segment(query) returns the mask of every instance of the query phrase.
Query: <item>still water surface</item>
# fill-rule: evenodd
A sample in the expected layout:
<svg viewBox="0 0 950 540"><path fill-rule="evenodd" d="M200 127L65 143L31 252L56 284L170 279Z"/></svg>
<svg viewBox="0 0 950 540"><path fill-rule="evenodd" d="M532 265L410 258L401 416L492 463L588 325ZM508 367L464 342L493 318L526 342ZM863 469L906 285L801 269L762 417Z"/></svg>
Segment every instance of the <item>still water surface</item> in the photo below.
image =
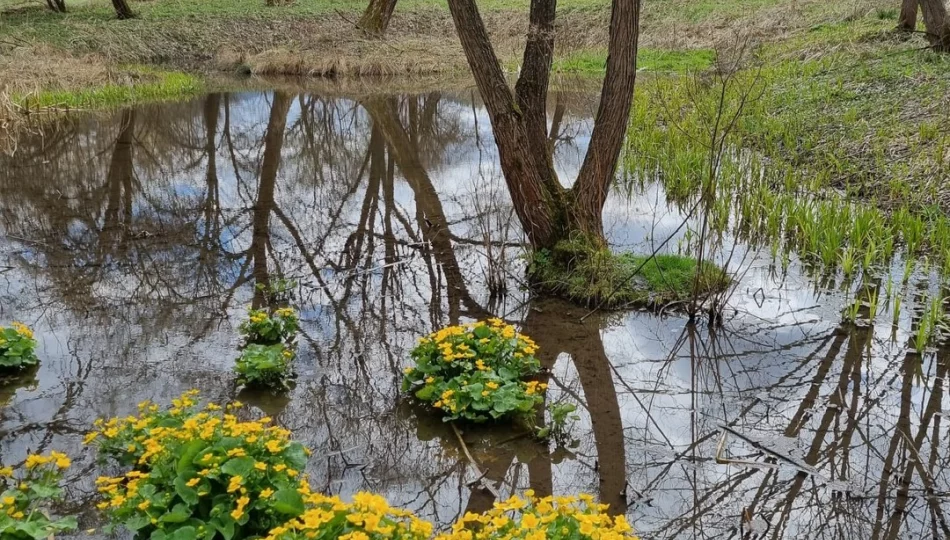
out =
<svg viewBox="0 0 950 540"><path fill-rule="evenodd" d="M486 113L469 91L407 95L332 92L295 94L281 91L208 95L188 103L143 106L106 115L76 117L22 143L16 155L0 161L0 321L21 320L35 327L42 365L37 372L0 387L0 465L20 464L28 451L66 450L77 458L69 472L66 510L82 512L85 526L96 526L94 478L102 471L80 441L96 418L131 414L144 398L165 403L191 387L219 403L239 398L286 427L314 451L308 471L317 489L348 496L359 490L374 490L444 527L462 514L491 506L491 495L469 486L477 478L450 428L399 397L400 373L417 338L447 324L501 315L538 341L542 361L552 372L547 400L576 403L581 418L572 428L574 443L561 448L539 444L510 430L471 429L464 434L475 459L504 496L532 487L538 494L591 492L629 518L644 538L948 538L950 436L945 425L947 350L907 353L909 316L897 327L840 325L843 294L818 287L795 262L784 275L761 253L725 237L719 260L740 276L721 327L693 326L677 314L601 313L579 323L586 309L532 298L523 290L522 237L501 177ZM285 398L238 391L231 369L238 342L236 328L248 306L262 302L252 284L282 278L297 280L294 294L303 318L297 385ZM628 193L616 189L605 213L609 237L618 249L649 251L676 231L683 217L654 183ZM561 178L573 178L586 149L595 100L565 91L552 98L552 148ZM682 230L667 248L676 251Z"/></svg>

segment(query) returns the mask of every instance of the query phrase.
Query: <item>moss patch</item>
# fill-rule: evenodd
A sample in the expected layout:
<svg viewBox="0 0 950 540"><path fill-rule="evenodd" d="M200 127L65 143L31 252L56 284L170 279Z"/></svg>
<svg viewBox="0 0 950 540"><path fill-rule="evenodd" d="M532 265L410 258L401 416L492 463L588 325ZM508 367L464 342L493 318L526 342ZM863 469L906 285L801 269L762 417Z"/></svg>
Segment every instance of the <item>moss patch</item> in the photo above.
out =
<svg viewBox="0 0 950 540"><path fill-rule="evenodd" d="M532 254L529 266L529 275L534 286L544 292L567 298L575 302L593 306L603 303L603 307L659 307L688 300L693 296L695 286L700 296L724 290L731 281L724 271L711 263L698 264L695 259L677 255L658 255L654 257L625 253L618 254L580 239L561 241L553 250L539 250Z"/></svg>

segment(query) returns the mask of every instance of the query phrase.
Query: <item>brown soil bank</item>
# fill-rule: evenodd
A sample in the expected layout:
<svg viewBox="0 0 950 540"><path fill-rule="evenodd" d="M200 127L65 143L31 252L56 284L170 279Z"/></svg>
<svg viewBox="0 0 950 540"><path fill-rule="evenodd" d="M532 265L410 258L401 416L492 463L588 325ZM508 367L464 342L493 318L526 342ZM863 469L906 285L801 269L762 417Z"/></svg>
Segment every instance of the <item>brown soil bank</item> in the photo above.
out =
<svg viewBox="0 0 950 540"><path fill-rule="evenodd" d="M0 128L8 134L17 115L13 102L29 94L82 91L110 85L125 88L162 84L162 77L154 68L202 72L224 70L269 75L336 76L467 73L467 66L445 4L434 0L400 0L385 39L374 39L354 26L366 0L298 0L292 4L267 7L264 0L153 0L132 2L137 18L117 21L110 0L67 0L67 14L52 13L41 0L0 0ZM778 39L819 22L847 18L853 8L816 0L643 0L641 46L658 50L708 49L733 44L738 32L755 40ZM609 20L610 0L560 0L557 28L558 55L563 58L577 52L584 56L574 67L580 71L600 69ZM528 0L479 0L480 8L502 61L512 68L517 66L527 26ZM122 102L119 97L104 106Z"/></svg>
<svg viewBox="0 0 950 540"><path fill-rule="evenodd" d="M467 69L447 7L434 0L401 0L385 38L375 40L354 26L364 2L352 0L299 0L291 5L266 7L264 0L153 0L131 3L139 17L119 22L106 0L67 0L68 14L52 14L40 0L0 0L0 81L7 81L8 91L48 87L60 77L65 88L84 83L86 69L127 64L147 64L186 69L241 68L259 74L309 75L396 75L454 71ZM829 9L817 0L791 2L776 0L645 0L642 18L642 46L663 49L709 48L733 40L736 30L757 38L776 38L825 18ZM560 53L603 49L609 18L609 0L561 0L559 9L557 41ZM487 0L479 3L501 59L516 65L527 26L527 0ZM44 61L63 62L75 61L74 69L46 69Z"/></svg>

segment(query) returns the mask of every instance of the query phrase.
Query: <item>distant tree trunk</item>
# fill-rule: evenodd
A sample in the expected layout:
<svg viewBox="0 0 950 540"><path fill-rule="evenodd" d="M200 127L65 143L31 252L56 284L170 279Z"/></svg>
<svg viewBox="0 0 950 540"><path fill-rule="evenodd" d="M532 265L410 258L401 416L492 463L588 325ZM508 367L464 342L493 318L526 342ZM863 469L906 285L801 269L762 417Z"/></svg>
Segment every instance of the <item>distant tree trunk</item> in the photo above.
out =
<svg viewBox="0 0 950 540"><path fill-rule="evenodd" d="M65 0L47 0L48 7L54 12L65 13L66 9Z"/></svg>
<svg viewBox="0 0 950 540"><path fill-rule="evenodd" d="M898 22L898 29L904 31L913 32L916 28L917 23L918 1L920 0L903 0L900 14Z"/></svg>
<svg viewBox="0 0 950 540"><path fill-rule="evenodd" d="M396 6L397 0L371 0L358 22L359 28L371 34L382 36L386 31L388 27Z"/></svg>
<svg viewBox="0 0 950 540"><path fill-rule="evenodd" d="M945 0L919 0L921 10L927 33L928 39L935 50L941 52L950 52L950 19L948 19L947 8Z"/></svg>
<svg viewBox="0 0 950 540"><path fill-rule="evenodd" d="M449 6L464 51L491 120L503 172L518 216L532 245L537 248L550 248L573 233L580 232L599 242L604 243L602 212L610 185L615 173L628 122L635 82L640 0L614 0L609 32L607 69L589 149L573 188L569 190L563 188L558 180L548 148L546 100L554 47L554 26L557 0L531 0L530 25L520 76L513 94L507 83L474 0L448 0Z"/></svg>
<svg viewBox="0 0 950 540"><path fill-rule="evenodd" d="M123 20L130 19L135 17L135 15L128 3L127 0L112 0L112 3L116 12L118 19Z"/></svg>

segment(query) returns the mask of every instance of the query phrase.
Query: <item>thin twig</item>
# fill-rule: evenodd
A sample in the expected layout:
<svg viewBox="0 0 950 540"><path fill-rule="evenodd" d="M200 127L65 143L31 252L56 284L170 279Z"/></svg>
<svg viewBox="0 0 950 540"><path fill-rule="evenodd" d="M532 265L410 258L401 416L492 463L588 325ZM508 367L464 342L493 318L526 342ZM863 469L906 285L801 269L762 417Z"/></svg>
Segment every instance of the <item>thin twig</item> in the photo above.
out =
<svg viewBox="0 0 950 540"><path fill-rule="evenodd" d="M451 423L451 427L457 438L467 458L468 458L478 477L476 481L482 485L486 489L498 500L500 500L500 494L485 478L487 472L482 472L478 465L478 464L470 452L460 432L455 424Z"/></svg>

